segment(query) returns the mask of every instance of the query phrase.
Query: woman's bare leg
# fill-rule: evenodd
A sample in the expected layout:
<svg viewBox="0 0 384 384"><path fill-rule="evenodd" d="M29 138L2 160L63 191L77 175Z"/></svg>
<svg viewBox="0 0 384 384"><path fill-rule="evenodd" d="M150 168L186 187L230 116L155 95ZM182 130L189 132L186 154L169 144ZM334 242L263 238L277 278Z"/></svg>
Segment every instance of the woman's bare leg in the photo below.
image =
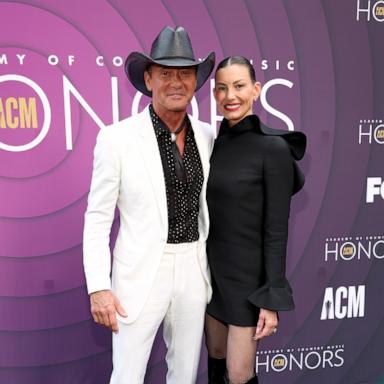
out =
<svg viewBox="0 0 384 384"><path fill-rule="evenodd" d="M227 354L227 366L228 376L230 383L237 384L245 383L254 376L255 368L255 361L257 346L257 342L253 340L253 335L254 337L256 327L242 327L230 325L228 327Z"/></svg>
<svg viewBox="0 0 384 384"><path fill-rule="evenodd" d="M222 359L226 358L227 350L228 326L211 316L206 313L205 324L205 337L208 354L211 358Z"/></svg>

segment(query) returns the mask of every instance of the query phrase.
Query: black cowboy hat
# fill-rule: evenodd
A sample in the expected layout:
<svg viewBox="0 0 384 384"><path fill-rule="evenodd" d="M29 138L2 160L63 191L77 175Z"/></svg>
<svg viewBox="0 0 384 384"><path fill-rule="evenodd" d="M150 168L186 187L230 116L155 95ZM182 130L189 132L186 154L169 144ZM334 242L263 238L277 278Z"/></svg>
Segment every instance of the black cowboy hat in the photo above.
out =
<svg viewBox="0 0 384 384"><path fill-rule="evenodd" d="M159 34L153 43L151 48L151 52L149 56L139 52L134 52L130 53L125 62L125 71L129 79L136 89L151 98L152 94L146 87L144 79L144 71L152 64L170 67L187 67L196 66L197 83L196 90L198 90L207 80L213 69L215 61L215 53L211 52L201 61L195 60L191 42L187 32L182 26L177 26L175 30L169 27L165 27Z"/></svg>

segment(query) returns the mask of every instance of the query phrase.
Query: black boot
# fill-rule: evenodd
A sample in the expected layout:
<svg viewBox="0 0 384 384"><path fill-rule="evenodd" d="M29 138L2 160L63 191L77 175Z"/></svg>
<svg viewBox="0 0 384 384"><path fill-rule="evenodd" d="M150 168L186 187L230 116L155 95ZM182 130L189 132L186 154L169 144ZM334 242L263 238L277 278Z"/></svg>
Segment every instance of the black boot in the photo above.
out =
<svg viewBox="0 0 384 384"><path fill-rule="evenodd" d="M224 378L226 370L226 358L220 359L213 358L208 356L208 384L223 384L225 383Z"/></svg>
<svg viewBox="0 0 384 384"><path fill-rule="evenodd" d="M258 378L256 374L254 375L256 376L254 376L246 382L243 384L259 384ZM228 377L227 374L225 374L224 379L224 383L227 384L231 384L231 382L230 382Z"/></svg>
<svg viewBox="0 0 384 384"><path fill-rule="evenodd" d="M247 381L247 384L257 384L259 383L257 375L254 376L254 377Z"/></svg>

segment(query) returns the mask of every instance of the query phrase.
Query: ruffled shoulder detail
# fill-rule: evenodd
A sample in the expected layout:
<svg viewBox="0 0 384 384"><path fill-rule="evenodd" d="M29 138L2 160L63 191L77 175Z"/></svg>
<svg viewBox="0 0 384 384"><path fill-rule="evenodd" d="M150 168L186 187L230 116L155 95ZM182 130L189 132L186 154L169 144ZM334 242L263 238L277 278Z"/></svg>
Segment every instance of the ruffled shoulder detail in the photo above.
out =
<svg viewBox="0 0 384 384"><path fill-rule="evenodd" d="M306 136L304 133L296 131L290 131L274 129L269 127L262 123L257 115L249 115L236 124L230 127L228 121L224 118L221 123L218 138L225 135L237 135L252 131L268 136L280 136L286 141L290 149L292 156L294 171L294 182L292 194L293 195L303 188L305 181L305 177L295 160L301 160L305 153L307 141Z"/></svg>
<svg viewBox="0 0 384 384"><path fill-rule="evenodd" d="M292 155L295 160L301 160L304 156L307 145L307 137L303 132L293 131L285 131L281 129L276 129L268 127L263 123L259 119L257 116L255 116L259 122L260 131L265 135L272 136L281 136L288 144L291 151Z"/></svg>
<svg viewBox="0 0 384 384"><path fill-rule="evenodd" d="M253 115L254 118L258 120L254 123L258 125L258 126L262 134L272 136L279 136L283 138L288 144L293 158L294 174L294 182L292 194L293 196L295 194L303 188L305 181L305 177L303 173L295 160L301 160L305 154L307 142L306 134L296 131L289 131L274 129L269 127L262 123L256 115Z"/></svg>
<svg viewBox="0 0 384 384"><path fill-rule="evenodd" d="M292 154L295 160L301 160L305 154L307 139L306 141L306 136L303 132L280 130L271 128L262 123L257 115L249 115L239 122L230 128L228 122L229 121L224 118L221 123L219 132L218 136L221 136L225 134L239 134L247 131L254 130L265 135L274 136L280 136L285 139L288 144Z"/></svg>
<svg viewBox="0 0 384 384"><path fill-rule="evenodd" d="M305 153L307 140L305 134L301 132L295 131L287 131L275 129L268 127L261 122L260 123L260 129L263 134L273 136L280 136L285 139L289 146L292 154L295 160L301 160Z"/></svg>

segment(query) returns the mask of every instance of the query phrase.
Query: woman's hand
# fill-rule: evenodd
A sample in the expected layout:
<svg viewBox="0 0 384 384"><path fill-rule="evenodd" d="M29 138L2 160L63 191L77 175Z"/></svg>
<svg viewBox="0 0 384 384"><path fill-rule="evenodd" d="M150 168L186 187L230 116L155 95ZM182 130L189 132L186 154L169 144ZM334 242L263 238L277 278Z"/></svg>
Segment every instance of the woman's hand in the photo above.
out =
<svg viewBox="0 0 384 384"><path fill-rule="evenodd" d="M256 341L261 339L265 337L265 336L269 336L276 332L278 323L277 311L271 311L266 309L260 308L259 319L256 328L255 334L252 338Z"/></svg>

